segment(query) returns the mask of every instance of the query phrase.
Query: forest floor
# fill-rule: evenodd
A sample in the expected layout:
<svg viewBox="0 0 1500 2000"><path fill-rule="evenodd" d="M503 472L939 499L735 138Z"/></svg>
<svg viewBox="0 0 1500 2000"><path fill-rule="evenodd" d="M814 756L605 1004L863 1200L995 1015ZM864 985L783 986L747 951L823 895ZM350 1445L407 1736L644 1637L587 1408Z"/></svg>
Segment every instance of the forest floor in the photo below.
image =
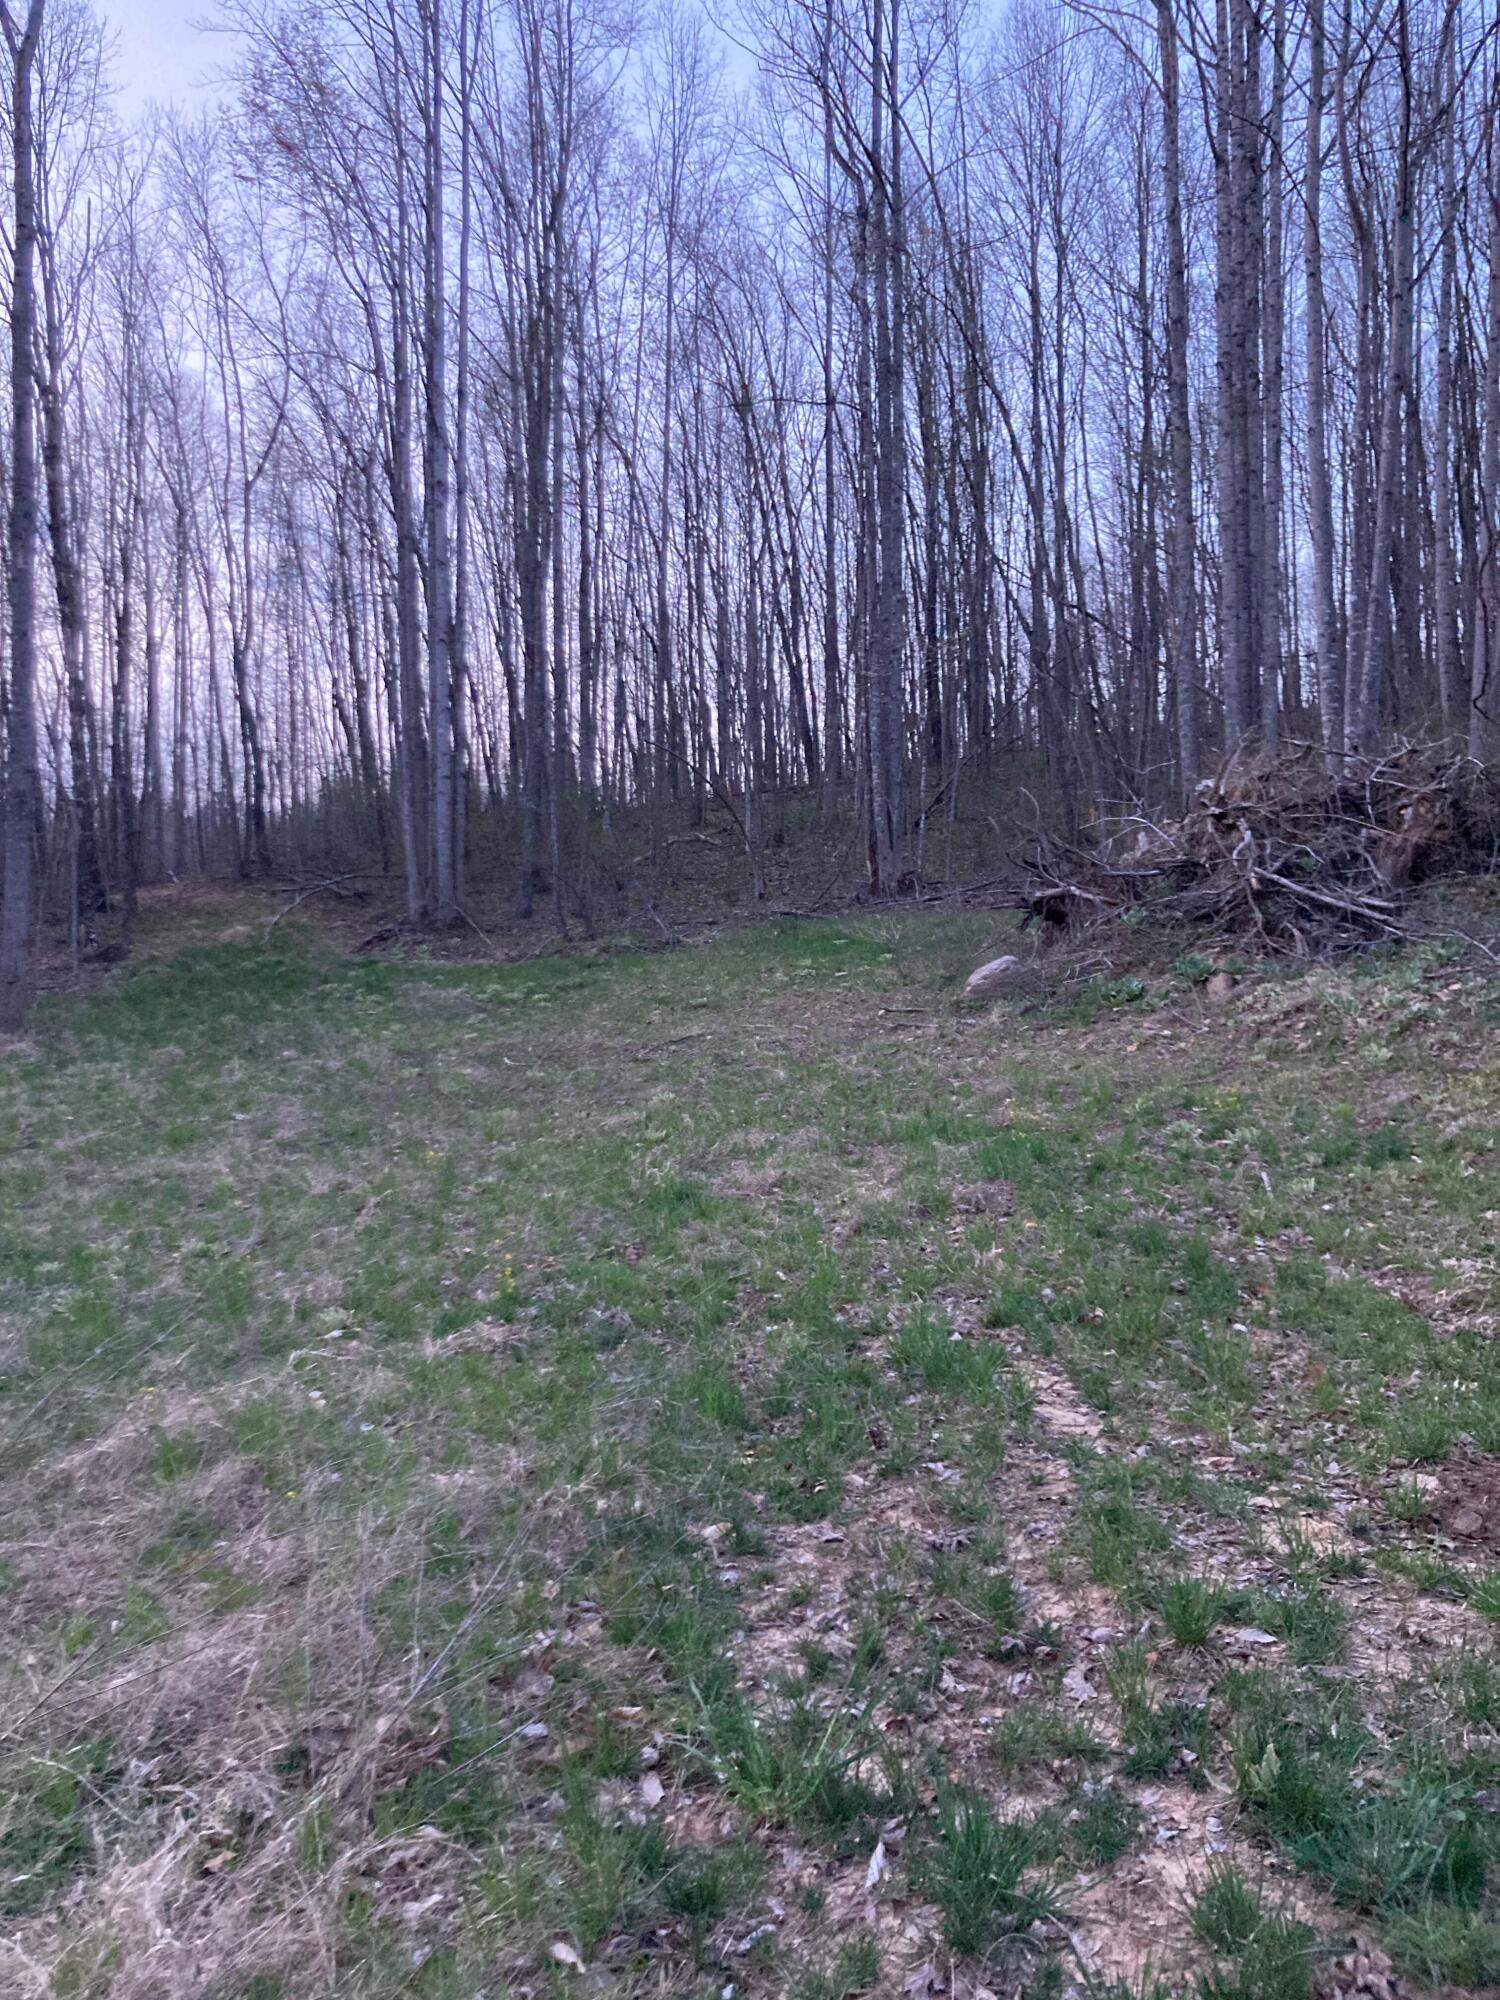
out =
<svg viewBox="0 0 1500 2000"><path fill-rule="evenodd" d="M191 949L142 964L97 994L50 1000L0 1069L0 1991L135 2000L555 1996L1194 1996L1196 2000L1353 2000L1500 1987L1500 1290L1500 990L1441 945L1245 979L1216 1009L1193 961L1067 980L1044 958L1003 1005L967 1014L954 998L967 970L1007 942L1003 919L919 913L757 926L702 948L467 966L339 956L298 914L268 932L254 903L198 898Z"/></svg>

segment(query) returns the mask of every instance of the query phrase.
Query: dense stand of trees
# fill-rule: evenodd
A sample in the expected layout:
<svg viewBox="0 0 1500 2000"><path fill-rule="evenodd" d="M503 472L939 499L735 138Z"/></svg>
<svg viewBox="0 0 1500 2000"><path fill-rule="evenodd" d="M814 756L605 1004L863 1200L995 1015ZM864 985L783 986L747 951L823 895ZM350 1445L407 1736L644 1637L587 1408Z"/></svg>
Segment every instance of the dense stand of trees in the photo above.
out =
<svg viewBox="0 0 1500 2000"><path fill-rule="evenodd" d="M1500 62L1487 0L1015 0L984 14L955 0L746 0L726 29L681 0L641 13L612 0L234 0L238 75L223 109L124 124L112 107L107 39L83 0L0 0L9 74L6 744L0 1018L20 1019L38 894L76 925L168 874L227 869L255 877L299 859L391 870L416 921L462 922L474 868L500 865L523 910L569 887L623 821L657 854L695 816L723 814L758 892L768 816L794 794L864 861L875 893L901 889L934 822L1023 781L1065 815L1121 787L1167 798L1231 751L1303 738L1334 763L1397 732L1434 731L1487 756L1500 713Z"/></svg>

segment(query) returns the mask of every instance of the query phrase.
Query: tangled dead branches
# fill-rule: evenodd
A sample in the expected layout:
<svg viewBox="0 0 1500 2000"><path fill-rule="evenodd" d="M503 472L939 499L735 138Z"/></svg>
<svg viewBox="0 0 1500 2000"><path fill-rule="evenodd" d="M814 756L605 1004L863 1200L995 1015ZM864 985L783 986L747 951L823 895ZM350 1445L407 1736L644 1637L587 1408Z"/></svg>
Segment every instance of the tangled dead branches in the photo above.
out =
<svg viewBox="0 0 1500 2000"><path fill-rule="evenodd" d="M1026 855L1031 913L1054 925L1139 909L1164 922L1194 927L1207 937L1243 938L1265 949L1308 955L1409 934L1403 915L1412 886L1440 875L1492 873L1500 859L1500 774L1471 760L1410 743L1377 759L1347 760L1337 776L1329 776L1320 753L1306 745L1275 759L1233 760L1199 784L1182 817L1164 820L1136 807L1099 820L1087 846L1036 836Z"/></svg>

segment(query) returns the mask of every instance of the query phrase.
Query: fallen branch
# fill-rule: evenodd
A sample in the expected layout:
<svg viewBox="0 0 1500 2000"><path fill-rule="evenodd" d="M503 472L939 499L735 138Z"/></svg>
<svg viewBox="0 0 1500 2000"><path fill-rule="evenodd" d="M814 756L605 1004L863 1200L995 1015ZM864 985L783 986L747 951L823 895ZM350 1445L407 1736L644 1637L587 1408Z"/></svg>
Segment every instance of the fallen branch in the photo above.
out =
<svg viewBox="0 0 1500 2000"><path fill-rule="evenodd" d="M374 871L364 870L352 870L339 875L324 878L305 887L277 913L266 922L263 934L263 942L268 941L271 934L284 919L312 897L320 893L338 894L339 886L345 882L368 877Z"/></svg>

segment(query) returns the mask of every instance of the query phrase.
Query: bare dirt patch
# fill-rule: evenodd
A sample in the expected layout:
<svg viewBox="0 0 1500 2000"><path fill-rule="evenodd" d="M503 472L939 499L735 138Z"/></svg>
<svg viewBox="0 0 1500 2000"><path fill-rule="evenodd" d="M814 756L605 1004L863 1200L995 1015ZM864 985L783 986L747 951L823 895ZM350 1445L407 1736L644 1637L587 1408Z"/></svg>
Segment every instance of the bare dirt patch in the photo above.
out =
<svg viewBox="0 0 1500 2000"><path fill-rule="evenodd" d="M1500 1456L1491 1455L1447 1462L1441 1469L1428 1500L1429 1515L1461 1551L1485 1552L1500 1549Z"/></svg>
<svg viewBox="0 0 1500 2000"><path fill-rule="evenodd" d="M732 1160L716 1173L710 1183L713 1194L723 1198L757 1200L768 1200L780 1196L783 1170L773 1163L755 1163L744 1160Z"/></svg>
<svg viewBox="0 0 1500 2000"><path fill-rule="evenodd" d="M1036 1418L1047 1433L1057 1439L1097 1445L1102 1435L1103 1425L1099 1415L1085 1402L1064 1372L1050 1363L1030 1356L1018 1359L1018 1370L1033 1395Z"/></svg>
<svg viewBox="0 0 1500 2000"><path fill-rule="evenodd" d="M952 1192L954 1211L961 1216L1005 1218L1015 1213L1016 1191L1012 1183L1001 1177L986 1181L956 1184Z"/></svg>
<svg viewBox="0 0 1500 2000"><path fill-rule="evenodd" d="M1187 1982L1205 1966L1206 1954L1194 1936L1190 1919L1192 1903L1216 1867L1235 1866L1247 1881L1260 1885L1267 1902L1337 1936L1348 1928L1340 1913L1293 1872L1255 1847L1237 1826L1235 1803L1216 1793L1167 1783L1138 1786L1132 1794L1144 1817L1144 1847L1097 1877L1086 1878L1072 1905L1072 1936L1081 1961L1098 1980Z"/></svg>
<svg viewBox="0 0 1500 2000"><path fill-rule="evenodd" d="M1454 1603L1402 1587L1380 1576L1340 1583L1335 1593L1349 1614L1347 1664L1339 1670L1372 1687L1402 1683L1442 1662L1468 1654L1485 1654L1492 1644L1491 1626L1467 1605Z"/></svg>

